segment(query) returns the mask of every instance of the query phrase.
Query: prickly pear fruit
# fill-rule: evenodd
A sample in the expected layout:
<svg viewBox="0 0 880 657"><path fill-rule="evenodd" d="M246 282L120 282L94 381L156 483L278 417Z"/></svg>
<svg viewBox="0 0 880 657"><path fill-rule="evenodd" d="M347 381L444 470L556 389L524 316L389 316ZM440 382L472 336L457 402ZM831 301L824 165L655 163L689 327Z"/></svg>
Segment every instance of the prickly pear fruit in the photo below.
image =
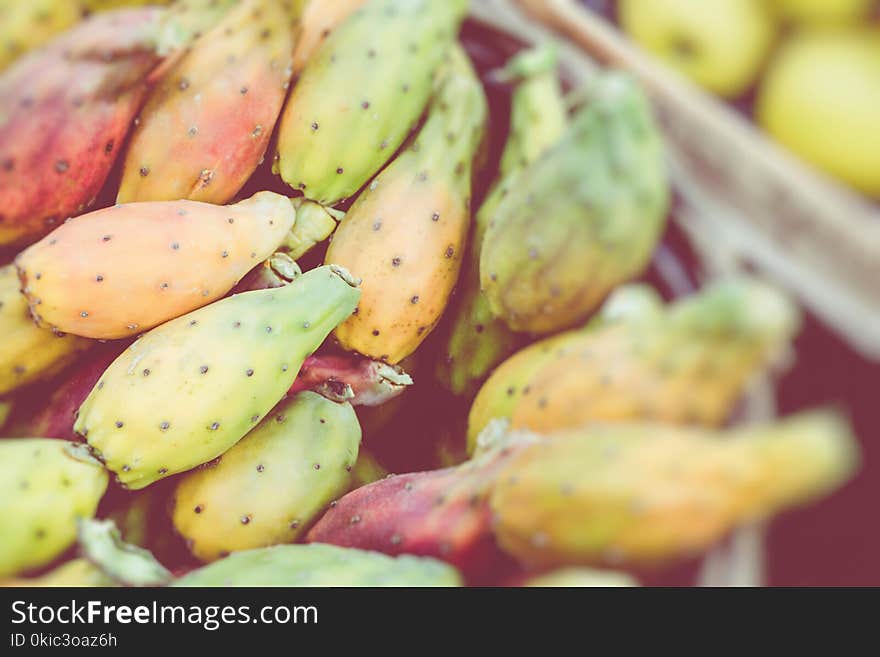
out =
<svg viewBox="0 0 880 657"><path fill-rule="evenodd" d="M83 558L75 558L38 577L10 579L0 581L0 587L110 587L117 586L117 582L104 573L100 568Z"/></svg>
<svg viewBox="0 0 880 657"><path fill-rule="evenodd" d="M91 457L85 447L60 440L38 439L7 439L0 442L0 536L0 577L11 576L49 563L72 545L76 537L76 521L78 517L92 517L108 483L107 473L98 461Z"/></svg>
<svg viewBox="0 0 880 657"><path fill-rule="evenodd" d="M295 221L295 212L288 198L271 192L261 192L233 206L219 206L193 201L158 202L121 205L93 212L66 223L16 257L20 280L34 316L41 324L86 337L110 339L132 336L207 304L225 295L251 268L271 255Z"/></svg>
<svg viewBox="0 0 880 657"><path fill-rule="evenodd" d="M215 462L184 475L176 489L173 516L174 525L196 557L203 561L212 561L234 552L295 541L331 502L349 489L361 437L361 429L351 404L332 402L314 392L299 393L278 405L262 422Z"/></svg>
<svg viewBox="0 0 880 657"><path fill-rule="evenodd" d="M122 203L187 199L219 204L228 203L251 176L263 158L286 95L292 70L291 61L303 0L280 2L273 0L242 0L213 28L197 40L155 86L139 116L125 158L117 201Z"/></svg>
<svg viewBox="0 0 880 657"><path fill-rule="evenodd" d="M322 206L314 202L298 198L297 213L297 221L280 248L288 252L293 259L297 260L307 253L315 246L329 237L333 232L344 215L342 212Z"/></svg>
<svg viewBox="0 0 880 657"><path fill-rule="evenodd" d="M160 60L150 46L161 9L141 8L96 14L40 50L23 57L0 76L0 245L30 242L50 231L58 223L90 206L104 183L147 90L146 76Z"/></svg>
<svg viewBox="0 0 880 657"><path fill-rule="evenodd" d="M325 543L380 551L389 554L410 554L435 557L453 564L469 577L485 576L500 564L499 554L491 530L492 520L487 498L497 473L509 459L514 450L500 449L488 452L473 460L452 468L391 476L353 491L343 497L315 524L306 537L307 542Z"/></svg>
<svg viewBox="0 0 880 657"><path fill-rule="evenodd" d="M563 587L635 587L640 584L630 575L623 572L607 570L600 570L582 567L565 567L526 578L520 585L526 587L548 587L552 588Z"/></svg>
<svg viewBox="0 0 880 657"><path fill-rule="evenodd" d="M286 183L302 191L307 198L329 206L353 195L391 158L420 117L431 95L434 75L455 40L468 3L464 0L437 2L430 0L370 0L350 16L327 37L310 58L283 111L279 126L277 159L274 167Z"/></svg>
<svg viewBox="0 0 880 657"><path fill-rule="evenodd" d="M367 485L384 478L390 474L374 454L362 447L359 451L358 458L352 471L352 489L356 489Z"/></svg>
<svg viewBox="0 0 880 657"><path fill-rule="evenodd" d="M621 421L641 419L669 423L693 423L710 426L725 422L751 381L781 360L799 324L797 308L779 291L755 280L737 279L715 284L694 296L683 298L652 320L625 321L582 332L559 349L529 378L530 394L522 394L512 414L512 427L545 432L595 421Z"/></svg>
<svg viewBox="0 0 880 657"><path fill-rule="evenodd" d="M196 39L216 25L229 11L233 7L239 4L239 0L174 0L171 7L163 14L156 37L157 49L163 56L174 51L181 51Z"/></svg>
<svg viewBox="0 0 880 657"><path fill-rule="evenodd" d="M101 521L88 519L78 521L77 537L80 550L91 563L99 565L102 571L114 581L130 586L161 586L171 582L172 574L154 558L149 551L130 543L124 542L119 530L111 519Z"/></svg>
<svg viewBox="0 0 880 657"><path fill-rule="evenodd" d="M412 378L399 367L357 356L347 355L315 354L307 358L290 391L292 393L307 390L312 390L334 401L347 401L356 406L379 406L397 397L413 383Z"/></svg>
<svg viewBox="0 0 880 657"><path fill-rule="evenodd" d="M239 440L267 414L290 388L306 356L313 353L334 327L354 310L360 294L347 272L331 265L310 271L283 288L242 293L217 302L154 329L137 340L111 364L80 409L75 428L123 485L139 490L164 477L193 468L222 454Z"/></svg>
<svg viewBox="0 0 880 657"><path fill-rule="evenodd" d="M61 439L73 441L78 439L73 428L78 410L81 405L109 365L118 357L126 346L115 343L108 343L104 345L97 345L75 365L53 392L47 403L35 414L27 419L19 431L19 435Z"/></svg>
<svg viewBox="0 0 880 657"><path fill-rule="evenodd" d="M287 254L278 252L253 269L233 288L232 293L237 294L243 292L283 287L302 274L300 267ZM297 214L297 223L300 218Z"/></svg>
<svg viewBox="0 0 880 657"><path fill-rule="evenodd" d="M14 265L0 266L0 363L0 396L19 387L53 375L69 364L83 351L91 345L90 341L78 337L58 335L49 330L35 326L30 316L27 301L20 291L19 281Z"/></svg>
<svg viewBox="0 0 880 657"><path fill-rule="evenodd" d="M311 545L282 545L239 552L189 573L175 581L171 586L277 586L298 587L302 586L325 587L383 587L387 586L442 587L461 585L460 577L453 567L433 559L413 557L405 555L394 558L376 552L326 545L315 544Z"/></svg>
<svg viewBox="0 0 880 657"><path fill-rule="evenodd" d="M736 526L770 516L782 510L834 490L852 474L857 460L857 445L846 423L831 412L804 413L779 423L747 428L726 435L706 430L644 424L594 425L558 432L536 444L519 449L499 475L490 502L497 521L495 530L502 547L528 566L618 563L647 566L703 552Z"/></svg>
<svg viewBox="0 0 880 657"><path fill-rule="evenodd" d="M480 256L481 285L493 313L516 331L548 333L571 327L584 319L613 287L639 273L647 263L664 226L669 194L659 132L653 121L648 101L632 77L616 72L598 77L590 104L579 113L560 142L522 172L489 221Z"/></svg>
<svg viewBox="0 0 880 657"><path fill-rule="evenodd" d="M105 11L122 7L140 6L147 5L166 5L170 4L171 0L80 0L80 4L89 12Z"/></svg>
<svg viewBox="0 0 880 657"><path fill-rule="evenodd" d="M514 185L517 172L534 161L560 138L566 126L566 110L556 70L557 59L554 48L543 46L520 54L513 58L499 75L519 82L513 93L511 112L511 128L499 168L500 178L475 216L475 224L458 288L458 298L450 309L451 319L445 354L439 361L437 372L439 381L454 394L472 396L482 379L499 363L514 351L521 340L502 320L495 317L480 289L479 257L486 228L499 203Z"/></svg>
<svg viewBox="0 0 880 657"><path fill-rule="evenodd" d="M303 12L301 34L296 44L293 59L294 76L300 73L321 43L329 36L332 31L342 23L356 10L363 6L366 0L335 0L331 2L324 0L309 0Z"/></svg>
<svg viewBox="0 0 880 657"><path fill-rule="evenodd" d="M483 90L465 54L456 45L425 124L414 143L370 183L343 219L328 249L325 261L342 263L363 280L363 295L357 313L337 329L336 336L342 347L395 364L416 350L440 319L458 277L470 223L471 163L482 136L488 107Z"/></svg>
<svg viewBox="0 0 880 657"><path fill-rule="evenodd" d="M0 71L24 53L40 46L82 19L82 8L78 2L58 2L54 0L0 0Z"/></svg>

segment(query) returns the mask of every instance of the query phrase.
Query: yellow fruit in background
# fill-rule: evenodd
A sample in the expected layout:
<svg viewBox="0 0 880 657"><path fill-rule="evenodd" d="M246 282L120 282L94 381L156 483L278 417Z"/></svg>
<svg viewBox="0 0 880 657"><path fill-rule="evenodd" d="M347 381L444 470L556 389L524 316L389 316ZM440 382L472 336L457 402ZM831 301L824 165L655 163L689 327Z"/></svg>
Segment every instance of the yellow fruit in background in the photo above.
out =
<svg viewBox="0 0 880 657"><path fill-rule="evenodd" d="M82 16L82 7L79 2L70 1L60 2L56 0L0 0L0 69L4 68L13 61L26 52L42 45L80 20Z"/></svg>
<svg viewBox="0 0 880 657"><path fill-rule="evenodd" d="M875 4L875 0L771 0L771 4L781 17L792 22L816 24L851 22L864 18Z"/></svg>
<svg viewBox="0 0 880 657"><path fill-rule="evenodd" d="M636 42L668 64L685 74L710 91L726 97L737 97L754 82L774 40L776 32L775 23L764 0L621 0L618 6L620 21L624 29Z"/></svg>
<svg viewBox="0 0 880 657"><path fill-rule="evenodd" d="M770 135L809 162L871 196L880 198L880 30L866 28L841 31L806 33L792 37L783 47L770 67L760 90L756 108L757 120Z"/></svg>

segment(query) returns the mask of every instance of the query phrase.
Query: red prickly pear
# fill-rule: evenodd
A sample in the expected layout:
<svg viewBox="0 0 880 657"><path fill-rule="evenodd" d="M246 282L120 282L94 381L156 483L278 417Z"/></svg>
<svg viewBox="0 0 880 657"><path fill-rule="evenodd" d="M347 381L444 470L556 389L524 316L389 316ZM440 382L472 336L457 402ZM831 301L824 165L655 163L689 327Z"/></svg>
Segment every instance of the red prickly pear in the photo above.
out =
<svg viewBox="0 0 880 657"><path fill-rule="evenodd" d="M51 42L47 47L24 57L0 76L0 245L28 243L42 236L66 218L87 209L102 188L148 88L146 77L160 61L151 44L161 9L143 8L98 14Z"/></svg>

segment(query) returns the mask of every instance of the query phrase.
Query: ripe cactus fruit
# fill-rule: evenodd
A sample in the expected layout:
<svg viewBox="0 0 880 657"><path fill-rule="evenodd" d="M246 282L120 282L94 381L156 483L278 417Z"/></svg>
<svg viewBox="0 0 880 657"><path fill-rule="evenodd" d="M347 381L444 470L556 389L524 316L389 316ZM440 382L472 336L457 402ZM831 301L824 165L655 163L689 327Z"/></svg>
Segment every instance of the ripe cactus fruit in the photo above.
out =
<svg viewBox="0 0 880 657"><path fill-rule="evenodd" d="M798 309L778 290L755 280L734 279L713 285L696 295L679 300L651 321L625 321L597 326L596 330L582 332L554 353L527 382L532 392L522 395L512 414L512 427L545 432L595 421L622 421L640 419L679 424L719 425L727 419L749 383L777 363L786 352L799 324Z"/></svg>
<svg viewBox="0 0 880 657"><path fill-rule="evenodd" d="M344 217L344 213L298 197L295 202L297 206L297 221L280 248L288 253L295 261L307 253L315 246L329 237L335 230L339 221Z"/></svg>
<svg viewBox="0 0 880 657"><path fill-rule="evenodd" d="M239 4L239 0L175 0L163 15L156 36L157 49L163 56L175 51L181 51L196 39L216 25L229 11L233 7Z"/></svg>
<svg viewBox="0 0 880 657"><path fill-rule="evenodd" d="M65 218L81 212L92 203L104 183L147 90L146 77L159 61L151 45L161 8L139 8L96 14L43 48L22 58L0 76L0 245L29 243L45 234Z"/></svg>
<svg viewBox="0 0 880 657"><path fill-rule="evenodd" d="M292 384L306 356L315 351L331 330L354 310L360 294L347 271L331 266L311 270L286 287L238 294L171 321L143 335L112 363L81 407L75 428L123 485L138 490L158 480L212 460L234 445L276 405Z"/></svg>
<svg viewBox="0 0 880 657"><path fill-rule="evenodd" d="M330 503L349 489L361 439L361 429L351 404L332 402L316 393L304 391L281 403L256 427L215 462L184 475L175 491L173 522L194 555L202 561L213 561L233 552L295 541Z"/></svg>
<svg viewBox="0 0 880 657"><path fill-rule="evenodd" d="M82 8L78 2L72 1L59 3L55 0L0 0L0 71L24 53L40 46L82 19Z"/></svg>
<svg viewBox="0 0 880 657"><path fill-rule="evenodd" d="M515 56L500 73L500 77L518 81L512 97L510 132L501 161L499 171L500 178L475 216L475 223L454 305L450 307L451 320L444 358L438 362L437 374L440 382L456 395L472 396L482 379L499 363L513 352L521 341L502 320L494 317L480 288L479 257L486 228L499 203L513 188L518 171L534 161L560 138L566 126L566 110L556 70L557 59L555 50L547 46L542 46Z"/></svg>
<svg viewBox="0 0 880 657"><path fill-rule="evenodd" d="M457 566L467 577L484 577L498 567L501 561L492 533L488 496L497 473L511 457L514 451L505 447L488 451L472 460L451 468L391 476L353 491L342 498L315 524L306 537L307 542L325 543L380 551L389 554L410 554L435 557Z"/></svg>
<svg viewBox="0 0 880 657"><path fill-rule="evenodd" d="M207 304L225 295L251 268L271 255L295 221L295 212L288 198L271 192L261 192L233 206L219 206L193 201L134 203L99 210L67 222L15 258L21 282L35 318L44 325L78 335L101 339L112 339L132 336Z"/></svg>
<svg viewBox="0 0 880 657"><path fill-rule="evenodd" d="M549 431L596 421L652 420L675 423L719 424L727 418L753 378L782 360L799 325L798 309L777 290L756 280L741 278L721 282L663 308L656 293L644 286L624 286L611 295L597 316L584 329L575 329L532 344L506 361L488 379L473 402L468 421L468 446L472 452L478 434L492 418L512 418L513 427Z"/></svg>
<svg viewBox="0 0 880 657"><path fill-rule="evenodd" d="M0 536L0 577L7 577L48 564L76 541L76 518L93 516L108 484L107 473L98 461L91 457L85 447L59 440L39 439L7 439L0 442Z"/></svg>
<svg viewBox="0 0 880 657"><path fill-rule="evenodd" d="M0 267L0 352L0 395L8 393L21 386L52 376L74 360L77 356L91 345L90 341L78 337L59 335L49 330L35 326L29 314L27 301L20 291L18 277L14 265Z"/></svg>
<svg viewBox="0 0 880 657"><path fill-rule="evenodd" d="M304 10L302 18L302 31L295 48L293 59L294 76L300 73L321 43L329 36L332 31L342 23L356 10L363 6L367 0L335 0L331 2L324 0L309 0Z"/></svg>
<svg viewBox="0 0 880 657"><path fill-rule="evenodd" d="M521 448L499 474L490 502L497 521L495 528L501 546L528 567L583 564L622 563L639 566L650 566L703 552L736 526L771 516L782 510L830 492L849 478L857 463L857 444L845 422L830 412L804 413L779 423L747 428L725 435L707 430L644 424L594 425L558 432L536 444Z"/></svg>
<svg viewBox="0 0 880 657"><path fill-rule="evenodd" d="M574 118L563 139L519 175L509 194L501 200L489 222L480 256L481 285L493 313L504 320L513 330L542 334L566 329L582 321L614 286L639 273L648 261L664 226L669 194L660 137L647 100L636 81L625 74L617 72L602 75L595 82L589 105Z"/></svg>
<svg viewBox="0 0 880 657"><path fill-rule="evenodd" d="M455 46L425 124L415 141L369 185L344 217L327 251L326 262L338 262L363 279L363 295L357 313L337 329L336 337L344 348L395 364L415 351L439 321L458 277L470 221L471 163L483 135L487 111L486 97L465 53Z"/></svg>
<svg viewBox="0 0 880 657"><path fill-rule="evenodd" d="M420 117L431 95L434 75L455 40L468 3L464 0L370 0L356 11L327 37L310 58L283 111L279 126L277 159L273 166L287 184L302 191L307 198L329 206L353 195L391 158Z"/></svg>
<svg viewBox="0 0 880 657"><path fill-rule="evenodd" d="M403 556L394 558L375 552L326 545L314 544L310 545L282 545L239 552L189 573L172 583L175 587L207 586L368 587L402 586L423 587L437 587L460 586L461 580L455 569L434 559Z"/></svg>
<svg viewBox="0 0 880 657"><path fill-rule="evenodd" d="M223 205L233 199L263 158L289 86L293 47L298 28L303 0L280 2L273 0L242 0L213 28L195 41L155 86L140 114L125 157L117 201L122 203L187 199Z"/></svg>

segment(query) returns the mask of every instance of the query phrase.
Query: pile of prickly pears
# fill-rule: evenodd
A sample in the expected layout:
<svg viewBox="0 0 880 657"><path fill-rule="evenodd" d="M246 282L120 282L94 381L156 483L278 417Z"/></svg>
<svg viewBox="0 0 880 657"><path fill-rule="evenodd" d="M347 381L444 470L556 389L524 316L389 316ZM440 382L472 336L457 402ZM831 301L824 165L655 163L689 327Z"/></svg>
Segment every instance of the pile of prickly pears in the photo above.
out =
<svg viewBox="0 0 880 657"><path fill-rule="evenodd" d="M643 276L664 240L670 195L661 134L640 84L625 73L605 70L565 97L552 44L505 53L491 62L460 30L469 10L466 0L227 1L179 0L167 7L93 1L85 18L47 15L45 43L9 62L0 79L0 305L0 579L18 585L596 585L633 585L704 554L735 529L831 492L853 475L859 453L847 423L831 411L811 411L774 423L727 426L754 382L784 367L800 322L798 308L780 291L754 278L724 279L667 301Z"/></svg>

